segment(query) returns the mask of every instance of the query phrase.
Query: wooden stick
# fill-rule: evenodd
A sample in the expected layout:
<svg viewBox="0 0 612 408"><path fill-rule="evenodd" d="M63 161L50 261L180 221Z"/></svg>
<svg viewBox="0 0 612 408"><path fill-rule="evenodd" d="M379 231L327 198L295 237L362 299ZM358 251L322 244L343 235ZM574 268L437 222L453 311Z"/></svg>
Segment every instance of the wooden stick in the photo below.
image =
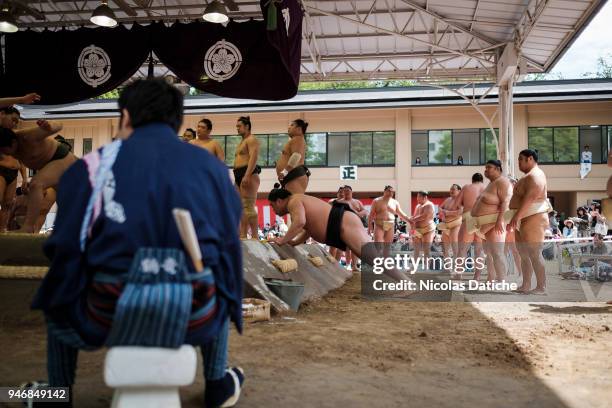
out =
<svg viewBox="0 0 612 408"><path fill-rule="evenodd" d="M176 208L172 210L173 216L177 225L182 241L194 265L196 271L200 272L204 269L200 247L195 230L190 212L184 209Z"/></svg>

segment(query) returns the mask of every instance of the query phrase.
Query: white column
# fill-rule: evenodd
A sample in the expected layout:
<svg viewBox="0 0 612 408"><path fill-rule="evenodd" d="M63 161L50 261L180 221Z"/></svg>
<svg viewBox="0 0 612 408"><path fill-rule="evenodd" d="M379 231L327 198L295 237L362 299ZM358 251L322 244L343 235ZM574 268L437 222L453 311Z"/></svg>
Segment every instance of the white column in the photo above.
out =
<svg viewBox="0 0 612 408"><path fill-rule="evenodd" d="M411 110L405 109L397 109L395 120L395 179L396 197L405 212L409 213L411 206L411 191L410 187L411 183L411 165L412 161L411 150Z"/></svg>

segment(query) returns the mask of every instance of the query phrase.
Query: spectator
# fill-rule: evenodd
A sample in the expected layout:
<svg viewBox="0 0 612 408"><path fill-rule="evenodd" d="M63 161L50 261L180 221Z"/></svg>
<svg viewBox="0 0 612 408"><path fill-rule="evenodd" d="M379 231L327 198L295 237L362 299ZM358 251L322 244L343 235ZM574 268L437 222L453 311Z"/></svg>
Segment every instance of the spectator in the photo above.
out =
<svg viewBox="0 0 612 408"><path fill-rule="evenodd" d="M581 155L581 162L584 163L592 163L592 152L590 151L590 147L589 145L585 145Z"/></svg>
<svg viewBox="0 0 612 408"><path fill-rule="evenodd" d="M563 230L563 237L566 238L577 238L578 236L578 231L574 224L574 223L571 219L567 219L564 223L565 226Z"/></svg>
<svg viewBox="0 0 612 408"><path fill-rule="evenodd" d="M549 215L549 225L550 229L553 234L553 235L558 233L559 227L558 215L556 211L552 211Z"/></svg>
<svg viewBox="0 0 612 408"><path fill-rule="evenodd" d="M419 165L423 164L421 162L421 159L418 155L415 160L415 165Z"/></svg>
<svg viewBox="0 0 612 408"><path fill-rule="evenodd" d="M450 154L447 154L445 161L445 164L452 164L452 158Z"/></svg>
<svg viewBox="0 0 612 408"><path fill-rule="evenodd" d="M462 156L463 155L459 155L457 159L457 165L464 165L464 160Z"/></svg>
<svg viewBox="0 0 612 408"><path fill-rule="evenodd" d="M586 237L590 236L590 222L589 215L584 207L579 207L577 210L577 214L576 225L579 237Z"/></svg>

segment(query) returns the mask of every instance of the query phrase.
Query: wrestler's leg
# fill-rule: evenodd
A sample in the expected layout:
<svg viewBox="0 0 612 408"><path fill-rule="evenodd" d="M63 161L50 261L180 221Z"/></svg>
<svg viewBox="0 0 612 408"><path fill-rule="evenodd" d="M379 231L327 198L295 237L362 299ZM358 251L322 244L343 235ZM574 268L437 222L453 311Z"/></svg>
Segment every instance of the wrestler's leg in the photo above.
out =
<svg viewBox="0 0 612 408"><path fill-rule="evenodd" d="M383 237L384 242L389 244L393 243L394 233L394 228L392 228L387 231L384 231L383 229L384 239Z"/></svg>
<svg viewBox="0 0 612 408"><path fill-rule="evenodd" d="M521 276L521 272L520 257L518 250L515 243L515 231L506 231L506 237L505 252L506 254L510 253L512 257L515 267L519 276Z"/></svg>
<svg viewBox="0 0 612 408"><path fill-rule="evenodd" d="M377 242L385 242L385 233L383 229L377 225L375 225L374 230L374 241Z"/></svg>
<svg viewBox="0 0 612 408"><path fill-rule="evenodd" d="M484 250L483 243L482 239L475 234L472 234L473 243L474 247L474 259L481 257L482 258L487 258ZM482 273L482 269L475 267L474 280L479 280ZM489 268L494 272L493 270L495 265L491 262Z"/></svg>
<svg viewBox="0 0 612 408"><path fill-rule="evenodd" d="M424 255L425 258L429 258L432 244L434 240L436 231L434 230L424 234L422 239L422 243Z"/></svg>
<svg viewBox="0 0 612 408"><path fill-rule="evenodd" d="M6 181L4 177L0 176L0 232L5 232L7 229L9 215L13 202L15 195L16 189L17 179L13 180L7 187Z"/></svg>
<svg viewBox="0 0 612 408"><path fill-rule="evenodd" d="M56 192L54 188L47 188L44 193L44 198L39 216L36 221L35 230L40 231L46 220L46 218L50 210L53 206L56 200Z"/></svg>
<svg viewBox="0 0 612 408"><path fill-rule="evenodd" d="M289 191L293 194L304 194L308 186L309 178L305 175L295 179L290 181L290 182L285 185L285 189Z"/></svg>
<svg viewBox="0 0 612 408"><path fill-rule="evenodd" d="M458 256L459 246L459 236L460 226L458 226L451 229L448 235L452 251L452 255L453 257L457 257Z"/></svg>
<svg viewBox="0 0 612 408"><path fill-rule="evenodd" d="M259 175L255 174L252 174L249 183L240 187L240 191L241 197L252 200L253 206L249 205L249 208L244 208L243 219L244 223L241 227L241 238L245 238L250 230L251 238L256 240L258 236L258 220L255 205L258 190L260 183Z"/></svg>
<svg viewBox="0 0 612 408"><path fill-rule="evenodd" d="M487 281L504 281L507 277L507 269L506 258L504 249L505 243L505 233L499 233L495 231L494 225L493 223L491 229L485 234L486 240L487 254L487 258L491 257L491 263L493 264L494 270L488 270L488 274Z"/></svg>
<svg viewBox="0 0 612 408"><path fill-rule="evenodd" d="M50 187L54 187L58 184L62 174L78 159L71 152L67 156L60 160L51 161L38 171L29 184L27 204L27 212L25 221L21 231L31 233L35 233L35 225L43 203L45 190Z"/></svg>
<svg viewBox="0 0 612 408"><path fill-rule="evenodd" d="M357 215L353 213L346 212L342 220L341 238L355 255L359 257L363 263L373 265L376 257L385 256L377 250L376 245L365 245L373 242L367 231L363 228L363 224ZM402 271L395 269L385 271L386 275L396 280L409 280L409 276Z"/></svg>
<svg viewBox="0 0 612 408"><path fill-rule="evenodd" d="M542 244L544 239L545 231L548 226L548 215L545 213L532 215L521 220L521 234L526 246L536 278L536 287L529 293L539 294L546 293L546 282L545 267L542 252Z"/></svg>
<svg viewBox="0 0 612 408"><path fill-rule="evenodd" d="M450 257L451 246L450 242L450 238L449 234L445 231L443 231L442 234L442 239L441 237L443 252L443 257L446 258Z"/></svg>
<svg viewBox="0 0 612 408"><path fill-rule="evenodd" d="M516 291L521 293L525 293L531 290L531 281L533 272L533 268L531 262L528 245L524 240L523 235L520 231L515 231L515 238L520 257L522 276L522 283Z"/></svg>

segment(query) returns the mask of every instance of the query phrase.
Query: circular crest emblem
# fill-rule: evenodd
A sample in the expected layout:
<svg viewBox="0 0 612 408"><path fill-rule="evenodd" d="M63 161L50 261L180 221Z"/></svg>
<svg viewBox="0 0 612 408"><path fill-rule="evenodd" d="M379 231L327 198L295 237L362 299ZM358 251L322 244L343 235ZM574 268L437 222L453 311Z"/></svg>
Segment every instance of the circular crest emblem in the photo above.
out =
<svg viewBox="0 0 612 408"><path fill-rule="evenodd" d="M209 48L205 55L204 68L206 74L209 78L219 82L232 78L237 72L242 62L242 57L238 48L233 44L224 40L219 41Z"/></svg>
<svg viewBox="0 0 612 408"><path fill-rule="evenodd" d="M95 45L91 45L84 48L79 56L78 63L78 71L81 78L85 83L95 88L105 83L110 78L111 74L110 70L111 66L110 59L107 53L101 48L95 46Z"/></svg>

